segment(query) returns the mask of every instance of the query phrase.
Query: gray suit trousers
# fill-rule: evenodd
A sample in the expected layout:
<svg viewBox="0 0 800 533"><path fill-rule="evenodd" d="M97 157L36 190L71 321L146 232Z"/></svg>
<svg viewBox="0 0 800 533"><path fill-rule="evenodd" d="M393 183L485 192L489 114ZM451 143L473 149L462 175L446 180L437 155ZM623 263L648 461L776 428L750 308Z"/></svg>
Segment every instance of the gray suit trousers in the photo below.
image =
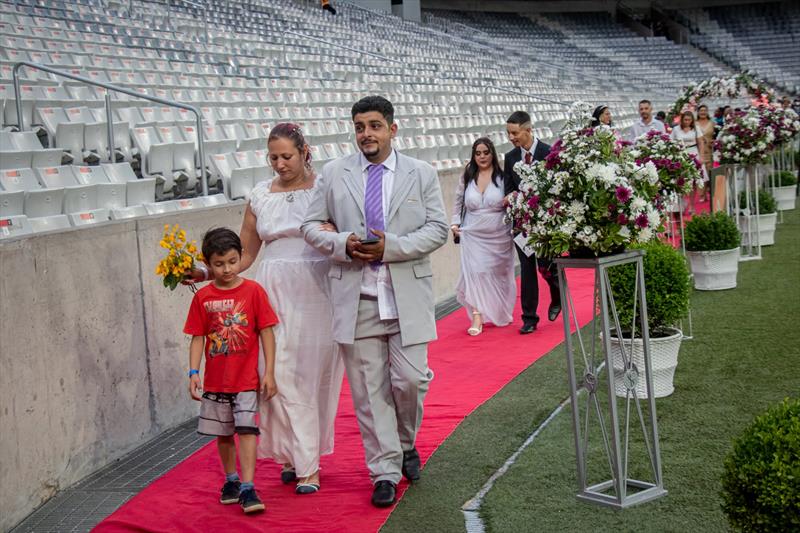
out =
<svg viewBox="0 0 800 533"><path fill-rule="evenodd" d="M354 344L340 344L363 443L367 465L373 483L384 480L400 483L403 452L413 448L423 415L423 401L434 373L427 367L427 343L402 346L398 320L380 320L377 301L361 299L359 305Z"/></svg>

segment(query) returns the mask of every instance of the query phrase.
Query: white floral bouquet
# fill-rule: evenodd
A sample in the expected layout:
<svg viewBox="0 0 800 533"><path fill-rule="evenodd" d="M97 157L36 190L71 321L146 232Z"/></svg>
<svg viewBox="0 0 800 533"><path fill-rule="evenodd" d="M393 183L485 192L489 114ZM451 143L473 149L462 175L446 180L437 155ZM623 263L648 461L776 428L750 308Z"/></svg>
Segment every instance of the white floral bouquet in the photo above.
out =
<svg viewBox="0 0 800 533"><path fill-rule="evenodd" d="M659 175L659 195L663 198L673 198L690 193L694 187L704 187L704 176L702 172L702 164L696 156L687 152L681 143L671 139L669 135L653 130L637 139L629 151L638 165L652 163L657 168Z"/></svg>
<svg viewBox="0 0 800 533"><path fill-rule="evenodd" d="M752 107L745 111L734 112L733 116L726 122L714 144L714 150L721 164L738 164L745 165L760 164L766 162L769 152L773 149L776 139L775 130L769 125L769 121L763 114L763 108Z"/></svg>
<svg viewBox="0 0 800 533"><path fill-rule="evenodd" d="M591 123L593 119L592 113L594 108L589 103L581 101L576 101L571 105L567 115L567 119L561 131L567 131L581 129L588 127Z"/></svg>
<svg viewBox="0 0 800 533"><path fill-rule="evenodd" d="M556 257L568 252L574 255L600 255L624 249L629 244L650 241L663 229L663 202L659 190L661 179L657 168L652 162L638 163L624 143L618 142L611 128L601 126L597 128L570 129L555 143L546 159L533 165L518 164L513 168L521 178L520 190L510 196L506 219L513 222L515 231L522 233L533 248L541 257Z"/></svg>
<svg viewBox="0 0 800 533"><path fill-rule="evenodd" d="M771 128L775 137L774 143L777 147L787 142L794 138L800 131L800 116L791 108L785 109L778 107L766 106L759 108L759 112L762 128Z"/></svg>

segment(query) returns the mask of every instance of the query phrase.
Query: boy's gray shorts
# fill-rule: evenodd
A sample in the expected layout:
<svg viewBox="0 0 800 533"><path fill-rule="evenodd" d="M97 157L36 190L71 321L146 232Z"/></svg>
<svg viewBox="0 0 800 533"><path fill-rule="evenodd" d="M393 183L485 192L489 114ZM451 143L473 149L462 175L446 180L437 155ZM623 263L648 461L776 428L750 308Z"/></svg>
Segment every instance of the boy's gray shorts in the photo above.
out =
<svg viewBox="0 0 800 533"><path fill-rule="evenodd" d="M259 435L259 430L256 420L256 414L258 410L257 401L258 396L256 391L245 391L237 393L226 393L204 392L202 396L200 414L197 433L210 436L231 436L235 433L242 434L252 434Z"/></svg>

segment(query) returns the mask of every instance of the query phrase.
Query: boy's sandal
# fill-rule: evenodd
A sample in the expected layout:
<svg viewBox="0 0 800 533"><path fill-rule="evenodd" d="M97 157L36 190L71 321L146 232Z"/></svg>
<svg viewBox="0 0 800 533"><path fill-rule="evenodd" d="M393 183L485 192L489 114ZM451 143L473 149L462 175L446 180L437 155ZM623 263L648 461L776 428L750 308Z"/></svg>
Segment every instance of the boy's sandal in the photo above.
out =
<svg viewBox="0 0 800 533"><path fill-rule="evenodd" d="M320 485L317 483L298 483L295 490L296 494L301 495L312 494L320 490Z"/></svg>

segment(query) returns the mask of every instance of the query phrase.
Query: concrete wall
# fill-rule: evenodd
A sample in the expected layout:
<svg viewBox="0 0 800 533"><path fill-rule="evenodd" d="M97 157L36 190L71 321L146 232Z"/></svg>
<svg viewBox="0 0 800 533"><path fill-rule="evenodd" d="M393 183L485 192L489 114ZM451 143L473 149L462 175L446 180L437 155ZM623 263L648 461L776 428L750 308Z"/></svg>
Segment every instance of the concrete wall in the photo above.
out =
<svg viewBox="0 0 800 533"><path fill-rule="evenodd" d="M65 488L160 433L196 415L197 404L187 399L185 370L188 363L188 339L181 331L192 294L185 286L170 293L153 271L163 252L158 246L164 224L180 224L192 238L199 239L210 226L227 226L239 230L245 206L241 203L220 207L176 213L127 222L114 222L78 230L56 232L13 241L0 241L0 449L0 531L6 531L60 489ZM437 303L453 295L459 271L458 248L450 242L432 256ZM442 189L449 214L458 171L441 174Z"/></svg>

